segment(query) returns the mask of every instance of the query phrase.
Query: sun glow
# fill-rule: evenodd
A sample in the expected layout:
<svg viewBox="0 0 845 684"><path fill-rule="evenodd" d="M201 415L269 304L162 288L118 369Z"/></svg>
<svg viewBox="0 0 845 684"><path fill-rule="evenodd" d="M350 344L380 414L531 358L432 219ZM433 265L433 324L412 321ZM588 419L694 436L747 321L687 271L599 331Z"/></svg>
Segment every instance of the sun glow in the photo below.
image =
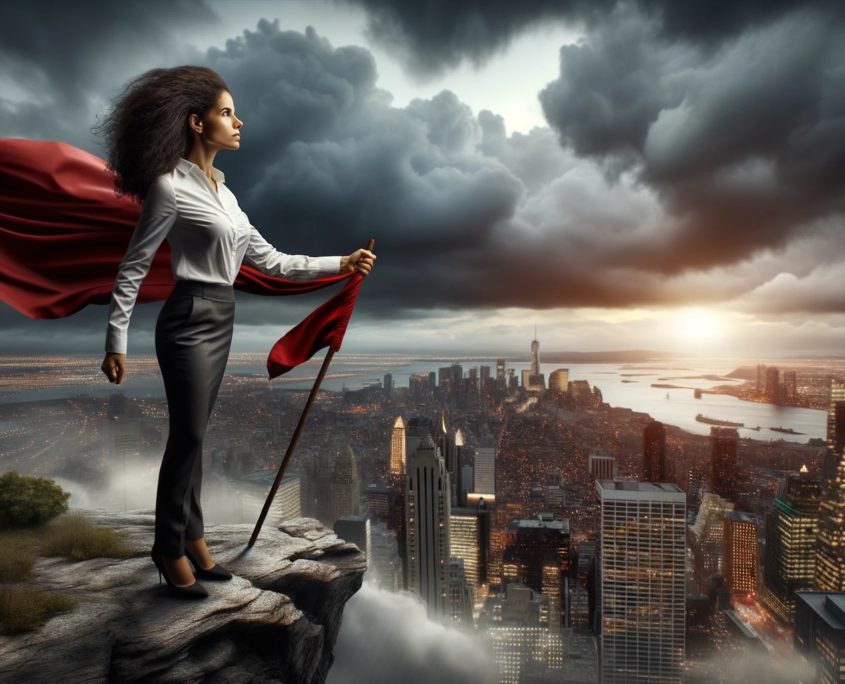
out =
<svg viewBox="0 0 845 684"><path fill-rule="evenodd" d="M716 318L711 312L700 309L688 309L680 312L678 323L680 336L686 339L695 340L711 339L718 336L721 331L719 323Z"/></svg>

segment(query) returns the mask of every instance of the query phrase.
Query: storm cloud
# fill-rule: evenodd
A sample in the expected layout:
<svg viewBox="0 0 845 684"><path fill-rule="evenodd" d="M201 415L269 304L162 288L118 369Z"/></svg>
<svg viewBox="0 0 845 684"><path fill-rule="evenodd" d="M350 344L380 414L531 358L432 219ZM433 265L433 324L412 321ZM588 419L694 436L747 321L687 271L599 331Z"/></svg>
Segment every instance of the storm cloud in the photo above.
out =
<svg viewBox="0 0 845 684"><path fill-rule="evenodd" d="M413 6L365 2L371 33L399 36L409 55L437 54L445 70L467 57L482 62L517 34L552 18L580 23L585 33L577 43L561 46L558 77L537 93L549 126L508 134L506 120L489 109L474 112L450 89L396 108L388 91L379 87L378 66L370 50L356 45L334 46L311 25L303 31L283 30L275 19L200 52L176 36L199 31L215 18L212 7L202 1L174 3L153 15L136 3L87 5L97 19L88 30L62 12L35 23L36 8L20 5L1 31L38 37L2 42L0 59L17 99L0 94L0 136L63 140L104 157L88 132L125 80L148 68L194 62L216 69L229 84L244 128L240 152L222 154L215 161L253 224L272 243L288 253L347 254L374 237L379 259L355 318L377 324L455 315L481 318L495 310L648 307L730 303L741 310L773 314L842 312L839 284L845 162L845 37L841 16L829 3L741 2L698 22L699 3L636 3L454 4L451 16L437 1ZM321 297L274 302L240 294L236 325L293 324ZM78 334L105 329L105 310L95 307L62 321L31 321L3 305L0 319L7 330ZM132 330L150 329L160 306L152 304L135 310ZM131 26L137 38L114 44ZM413 20L424 7L428 23Z"/></svg>
<svg viewBox="0 0 845 684"><path fill-rule="evenodd" d="M411 74L423 79L457 66L466 59L478 67L507 47L516 36L544 23L557 22L580 25L589 31L596 27L616 5L616 0L539 0L532 2L517 0L499 0L495 2L480 2L476 0L424 0L408 3L391 0L345 0L368 10L367 34L373 41L396 55ZM778 18L796 8L810 6L831 14L842 12L840 4L832 0L738 0L716 6L707 0L638 0L637 7L660 24L660 35L669 39L693 41L704 47L711 47L767 22Z"/></svg>
<svg viewBox="0 0 845 684"><path fill-rule="evenodd" d="M740 261L762 249L781 248L796 235L810 229L813 222L843 212L842 179L845 168L845 26L830 24L822 13L799 9L783 18L731 41L711 56L688 44L661 42L658 27L629 8L616 10L604 25L583 44L561 47L561 77L539 94L545 113L562 140L580 156L599 161L612 176L630 168L641 182L655 189L676 224L655 243L631 241L623 263L669 274Z"/></svg>

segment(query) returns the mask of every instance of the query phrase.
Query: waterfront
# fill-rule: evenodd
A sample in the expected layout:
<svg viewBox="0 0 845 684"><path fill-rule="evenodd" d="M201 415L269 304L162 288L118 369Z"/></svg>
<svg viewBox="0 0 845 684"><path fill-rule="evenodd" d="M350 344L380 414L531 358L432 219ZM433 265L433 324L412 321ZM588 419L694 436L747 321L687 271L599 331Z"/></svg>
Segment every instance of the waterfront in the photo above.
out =
<svg viewBox="0 0 845 684"><path fill-rule="evenodd" d="M625 407L696 434L709 434L711 426L694 420L697 412L716 419L745 423L746 428L739 428L740 436L762 440L784 440L805 444L809 438L825 438L826 415L824 411L743 401L729 395L704 393L700 399L694 399L694 388L708 389L742 381L723 379L725 375L742 366L754 366L757 360L738 358L686 358L656 363L627 364L613 363L575 364L542 364L542 371L547 377L557 367L568 367L570 380L586 380L601 390L605 402L615 407ZM128 397L148 396L164 398L164 390L154 357L134 357L126 378L120 388L107 382L99 369L100 359L91 357L88 364L75 356L72 364L78 375L68 376L68 368L38 369L36 377L53 381L46 386L16 386L20 393L0 396L0 404L69 397L81 394L105 397L119 390ZM411 374L437 372L439 368L458 362L465 370L474 366L489 365L494 376L496 359L471 357L413 357L404 355L348 354L338 353L322 386L326 390L358 389L383 380L385 372L391 373L396 387L407 387ZM276 390L310 388L322 362L321 358L314 359L283 376L268 382L262 354L233 354L227 366L228 378ZM507 361L506 368L514 368L518 377L530 364L526 361ZM3 375L26 372L32 377L34 370L6 365ZM773 431L769 427L790 428L801 434L790 434ZM652 383L678 385L684 388L651 387ZM63 384L66 379L72 379L74 384ZM761 431L747 429L760 425ZM722 376L708 379L700 376Z"/></svg>

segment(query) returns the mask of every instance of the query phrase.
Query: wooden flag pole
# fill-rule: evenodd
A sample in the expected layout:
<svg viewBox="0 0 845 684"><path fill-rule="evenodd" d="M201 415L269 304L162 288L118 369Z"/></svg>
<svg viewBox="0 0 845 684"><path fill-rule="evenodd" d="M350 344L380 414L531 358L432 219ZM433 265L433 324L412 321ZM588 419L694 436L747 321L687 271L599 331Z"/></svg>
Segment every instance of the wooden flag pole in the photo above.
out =
<svg viewBox="0 0 845 684"><path fill-rule="evenodd" d="M279 468L273 484L252 534L248 543L248 547L252 547L255 542L275 496L305 425L311 408L330 364L334 351L330 348L326 355L314 385L311 391L301 416L283 460ZM366 250L372 251L374 244L374 240L370 238Z"/></svg>

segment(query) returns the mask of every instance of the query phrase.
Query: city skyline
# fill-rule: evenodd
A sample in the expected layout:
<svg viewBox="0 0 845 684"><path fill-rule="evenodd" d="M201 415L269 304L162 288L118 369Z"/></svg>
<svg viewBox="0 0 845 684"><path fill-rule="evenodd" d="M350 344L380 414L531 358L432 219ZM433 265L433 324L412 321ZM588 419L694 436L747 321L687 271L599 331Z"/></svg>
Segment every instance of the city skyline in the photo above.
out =
<svg viewBox="0 0 845 684"><path fill-rule="evenodd" d="M273 508L276 521L301 516L334 528L372 552L360 598L380 605L384 614L360 627L368 609L353 597L347 608L330 683L371 676L374 667L450 681L463 667L451 658L451 639L466 635L465 663L488 661L499 670L498 684L518 684L520 676L555 678L568 671L590 682L625 680L624 670L647 678L677 676L681 662L690 684L727 667L743 673L755 649L783 651L784 633L770 623L776 618L789 623L791 592L806 581L807 567L793 551L817 547L803 524L799 540L789 528L770 529L772 545L758 555L756 542L767 509L771 520L792 524L776 511L806 510L801 487L823 469L827 448L838 450L840 398L826 378L838 365L796 371L797 398L821 404L828 441L800 435L793 441L768 441L746 432L726 451L719 440L740 428L706 428L714 435L690 433L664 421L657 442L647 436L657 427L649 414L605 403L601 388L581 378L578 364L548 389L511 383L508 358L480 365L441 364L436 372L411 372L405 387L395 366L378 376L387 380L355 389L321 393ZM111 392L99 398L65 387L65 397L0 404L0 443L6 468L53 478L71 493L74 507L133 511L143 517L153 499L155 465L169 428L165 398ZM276 391L254 376L227 373L203 451L204 507L209 524L250 522L255 517L306 399L306 389ZM806 648L789 646L777 664L754 664L775 683L790 684L818 659L815 632L805 632ZM758 390L758 364L746 367L745 381L733 388L738 404L768 407L775 395L765 383ZM420 634L441 634L430 646L439 655L436 668L418 667L412 655ZM657 522L659 490L678 497L669 521ZM462 472L461 506L450 506L450 472ZM608 501L595 490L611 487L626 503L610 518ZM32 384L66 378L59 367L26 376ZM635 629L646 615L657 615L658 649L648 631ZM642 483L660 461L665 448L665 483ZM363 637L391 629L392 651ZM423 611L408 610L402 590L418 592ZM415 628L399 627L390 616L400 606ZM625 597L636 595L643 612L618 609ZM682 602L686 602L685 645L677 630ZM647 646L651 656L631 660L623 654ZM478 684L496 684L495 675L476 672ZM763 378L794 372L767 365ZM791 417L804 409L788 405L776 408ZM600 624L590 617L603 596ZM754 580L764 560L763 589ZM713 661L714 644L729 650ZM727 477L736 483L719 495ZM809 665L796 651L806 650Z"/></svg>

